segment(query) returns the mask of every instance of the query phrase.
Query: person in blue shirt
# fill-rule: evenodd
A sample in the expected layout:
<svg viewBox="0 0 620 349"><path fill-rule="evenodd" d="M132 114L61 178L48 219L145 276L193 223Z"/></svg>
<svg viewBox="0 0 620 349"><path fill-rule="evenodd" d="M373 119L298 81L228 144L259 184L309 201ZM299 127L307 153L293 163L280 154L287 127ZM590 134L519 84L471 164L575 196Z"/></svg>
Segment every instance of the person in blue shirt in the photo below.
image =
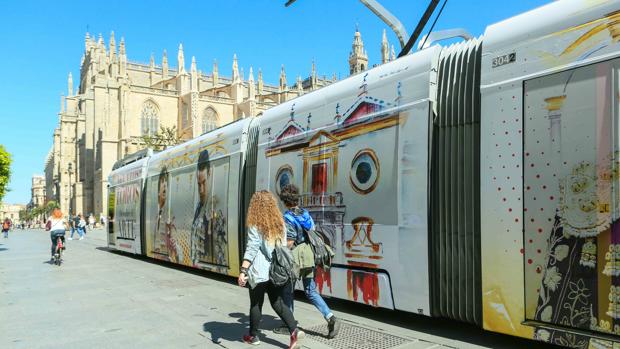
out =
<svg viewBox="0 0 620 349"><path fill-rule="evenodd" d="M287 184L281 190L279 196L287 209L284 214L284 218L286 229L288 247L292 249L301 244L306 243L305 232L315 229L315 224L309 212L305 209L299 207L299 189L293 184ZM314 278L314 270L301 276L305 294L307 298L322 314L328 324L328 338L333 338L338 334L340 327L340 322L334 315L317 290ZM294 284L290 286L289 292L286 292L283 299L285 304L290 308L291 312L294 310L293 301ZM278 328L274 330L277 333L284 332L284 328Z"/></svg>

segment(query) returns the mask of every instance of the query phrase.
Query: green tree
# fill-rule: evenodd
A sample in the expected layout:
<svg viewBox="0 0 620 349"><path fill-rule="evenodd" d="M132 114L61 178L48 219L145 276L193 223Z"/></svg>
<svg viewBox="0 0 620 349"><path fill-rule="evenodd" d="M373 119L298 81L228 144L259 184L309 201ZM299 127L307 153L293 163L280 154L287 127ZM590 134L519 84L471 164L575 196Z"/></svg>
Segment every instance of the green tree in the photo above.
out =
<svg viewBox="0 0 620 349"><path fill-rule="evenodd" d="M51 200L47 202L46 206L42 208L42 213L51 214L51 213L54 209L59 208L59 206L57 202L53 200Z"/></svg>
<svg viewBox="0 0 620 349"><path fill-rule="evenodd" d="M139 141L147 147L157 151L161 150L165 150L167 147L176 145L182 143L183 141L178 135L177 131L176 126L168 127L161 126L159 132L152 135L145 135L138 137Z"/></svg>
<svg viewBox="0 0 620 349"><path fill-rule="evenodd" d="M11 168L10 168L12 160L11 158L11 154L6 150L4 146L0 144L0 202L8 190L8 185L10 178L11 172Z"/></svg>

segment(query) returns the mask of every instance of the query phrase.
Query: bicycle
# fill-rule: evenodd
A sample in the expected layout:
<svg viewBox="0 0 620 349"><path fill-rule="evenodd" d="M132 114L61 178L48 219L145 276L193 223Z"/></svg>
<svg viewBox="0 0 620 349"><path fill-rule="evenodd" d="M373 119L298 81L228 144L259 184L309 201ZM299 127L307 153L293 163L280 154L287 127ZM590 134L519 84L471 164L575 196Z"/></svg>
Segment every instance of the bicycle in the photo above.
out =
<svg viewBox="0 0 620 349"><path fill-rule="evenodd" d="M57 236L56 245L56 247L53 258L53 261L55 265L60 266L62 262L62 256L64 248L63 243L61 236Z"/></svg>

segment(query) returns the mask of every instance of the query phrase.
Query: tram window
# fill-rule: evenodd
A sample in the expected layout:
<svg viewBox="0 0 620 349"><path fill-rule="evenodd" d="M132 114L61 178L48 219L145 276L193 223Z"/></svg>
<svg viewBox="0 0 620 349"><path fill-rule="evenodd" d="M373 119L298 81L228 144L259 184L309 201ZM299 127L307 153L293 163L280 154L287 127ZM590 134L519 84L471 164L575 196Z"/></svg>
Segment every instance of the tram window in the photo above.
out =
<svg viewBox="0 0 620 349"><path fill-rule="evenodd" d="M110 234L114 234L114 228L115 206L115 188L109 188L108 205L108 233Z"/></svg>

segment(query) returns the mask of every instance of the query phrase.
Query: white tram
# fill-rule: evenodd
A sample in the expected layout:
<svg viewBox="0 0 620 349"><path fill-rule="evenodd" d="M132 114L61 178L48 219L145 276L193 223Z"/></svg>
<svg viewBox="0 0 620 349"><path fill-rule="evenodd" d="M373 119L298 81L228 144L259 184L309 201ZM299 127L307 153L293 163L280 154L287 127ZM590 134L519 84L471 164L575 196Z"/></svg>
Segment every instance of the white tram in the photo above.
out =
<svg viewBox="0 0 620 349"><path fill-rule="evenodd" d="M112 248L233 276L237 275L245 237L244 216L251 193L264 188L276 193L289 182L302 188L302 205L308 209L337 255L330 272L317 271L316 281L322 294L365 304L469 322L489 330L579 348L620 348L620 184L618 155L620 150L620 1L558 1L488 27L482 37L446 47L435 45L269 109L260 117L243 119L165 151L122 160L110 174L110 211L109 244Z"/></svg>

